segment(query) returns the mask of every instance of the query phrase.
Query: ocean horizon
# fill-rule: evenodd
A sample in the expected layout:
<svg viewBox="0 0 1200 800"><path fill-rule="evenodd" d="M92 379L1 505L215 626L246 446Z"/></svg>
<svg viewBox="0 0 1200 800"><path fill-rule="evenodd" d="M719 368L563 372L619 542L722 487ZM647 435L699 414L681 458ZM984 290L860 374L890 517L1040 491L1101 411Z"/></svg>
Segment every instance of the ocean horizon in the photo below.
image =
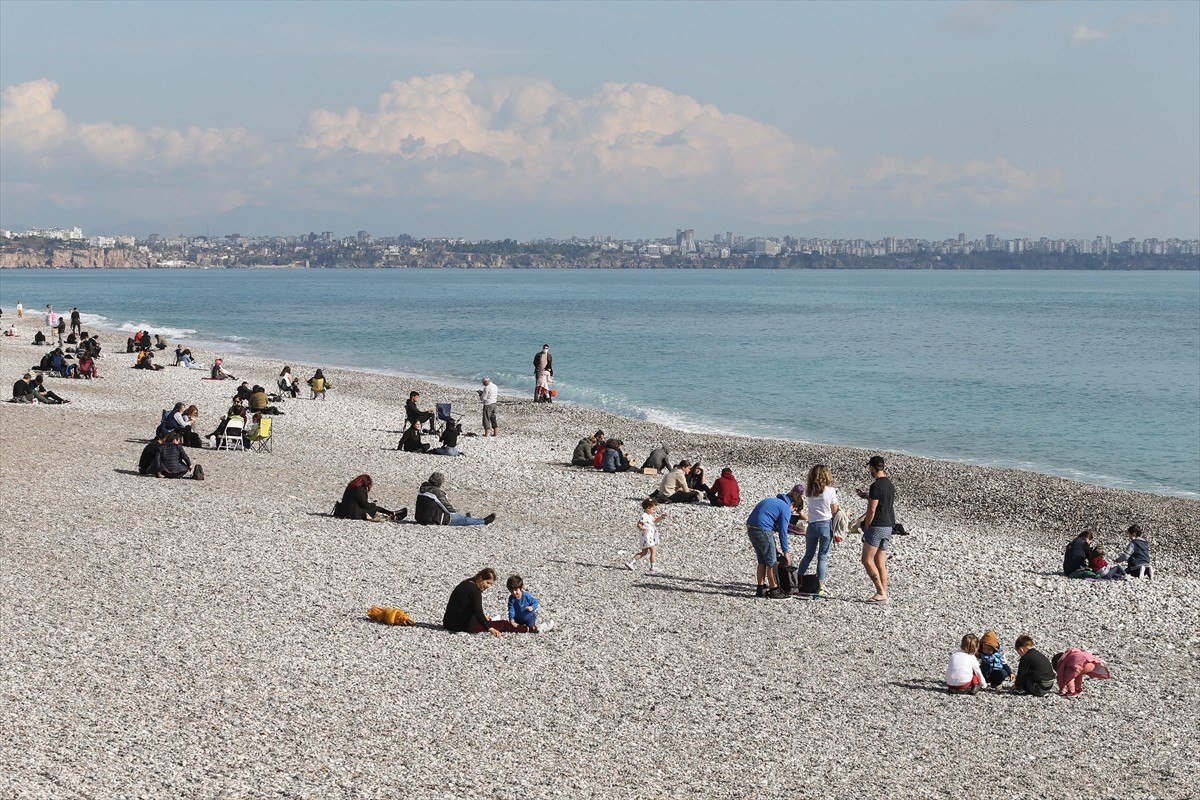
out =
<svg viewBox="0 0 1200 800"><path fill-rule="evenodd" d="M736 434L883 450L1054 475L1105 486L1200 499L1200 276L1195 273L1095 272L721 271L651 270L209 270L5 270L0 281L0 302L7 318L19 300L33 314L51 302L60 313L78 305L87 323L128 331L147 329L177 341L223 350L473 387L487 374L510 396L532 394L532 357L544 341L553 347L558 399L695 432Z"/></svg>

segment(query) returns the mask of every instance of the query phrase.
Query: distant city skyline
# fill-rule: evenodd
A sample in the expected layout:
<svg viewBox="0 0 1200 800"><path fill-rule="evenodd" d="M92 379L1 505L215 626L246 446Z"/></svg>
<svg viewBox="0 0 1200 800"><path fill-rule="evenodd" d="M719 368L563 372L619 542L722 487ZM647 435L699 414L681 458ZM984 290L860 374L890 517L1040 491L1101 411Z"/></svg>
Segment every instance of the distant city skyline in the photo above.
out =
<svg viewBox="0 0 1200 800"><path fill-rule="evenodd" d="M306 230L525 240L606 234L625 239L659 239L677 228L771 237L949 239L964 231L1010 239L1200 239L1200 3L1153 2L1071 3L436 3L31 3L8 0L0 5L0 227L80 227L106 235L234 233L283 236Z"/></svg>

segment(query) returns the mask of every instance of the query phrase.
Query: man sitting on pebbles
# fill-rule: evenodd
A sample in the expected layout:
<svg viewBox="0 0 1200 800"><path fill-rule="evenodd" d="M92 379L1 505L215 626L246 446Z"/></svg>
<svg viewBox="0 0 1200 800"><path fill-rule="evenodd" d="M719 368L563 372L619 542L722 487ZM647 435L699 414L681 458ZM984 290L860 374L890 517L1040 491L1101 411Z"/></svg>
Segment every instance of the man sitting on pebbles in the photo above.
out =
<svg viewBox="0 0 1200 800"><path fill-rule="evenodd" d="M420 487L416 505L414 519L418 524L460 526L487 525L495 521L496 515L492 513L480 519L469 514L457 513L447 497L443 488L444 482L444 474L435 471Z"/></svg>

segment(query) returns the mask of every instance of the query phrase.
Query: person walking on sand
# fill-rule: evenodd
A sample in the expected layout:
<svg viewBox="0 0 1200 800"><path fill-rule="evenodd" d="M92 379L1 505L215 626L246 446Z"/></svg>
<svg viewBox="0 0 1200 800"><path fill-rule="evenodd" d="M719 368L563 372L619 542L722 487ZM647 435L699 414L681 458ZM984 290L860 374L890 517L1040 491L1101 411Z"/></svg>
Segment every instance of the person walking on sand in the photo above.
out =
<svg viewBox="0 0 1200 800"><path fill-rule="evenodd" d="M485 438L490 435L495 438L498 432L497 419L498 387L491 382L489 377L484 377L482 381L483 389L478 392L483 405L482 414L483 435Z"/></svg>
<svg viewBox="0 0 1200 800"><path fill-rule="evenodd" d="M533 361L535 382L534 401L552 403L552 397L550 393L549 384L553 376L552 358L549 344L544 344L541 350L535 356Z"/></svg>
<svg viewBox="0 0 1200 800"><path fill-rule="evenodd" d="M895 522L894 501L895 489L886 472L886 461L881 455L874 455L868 461L868 470L874 480L868 490L856 489L857 496L868 501L867 509L861 523L863 532L861 561L876 590L868 602L885 603L889 602L887 560Z"/></svg>

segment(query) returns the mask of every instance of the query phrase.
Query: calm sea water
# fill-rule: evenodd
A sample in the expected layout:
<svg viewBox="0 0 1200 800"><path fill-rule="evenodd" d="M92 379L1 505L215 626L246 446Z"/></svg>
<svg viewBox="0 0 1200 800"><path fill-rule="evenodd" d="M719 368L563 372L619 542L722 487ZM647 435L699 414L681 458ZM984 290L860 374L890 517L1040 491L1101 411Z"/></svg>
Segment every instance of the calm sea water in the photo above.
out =
<svg viewBox="0 0 1200 800"><path fill-rule="evenodd" d="M474 383L488 373L507 391L531 392L531 357L544 341L552 344L559 398L690 429L726 431L882 449L1033 470L1108 485L1200 498L1200 273L792 271L461 271L387 270L23 271L0 271L0 302L8 315L18 299L28 308L77 306L114 324L285 358Z"/></svg>

